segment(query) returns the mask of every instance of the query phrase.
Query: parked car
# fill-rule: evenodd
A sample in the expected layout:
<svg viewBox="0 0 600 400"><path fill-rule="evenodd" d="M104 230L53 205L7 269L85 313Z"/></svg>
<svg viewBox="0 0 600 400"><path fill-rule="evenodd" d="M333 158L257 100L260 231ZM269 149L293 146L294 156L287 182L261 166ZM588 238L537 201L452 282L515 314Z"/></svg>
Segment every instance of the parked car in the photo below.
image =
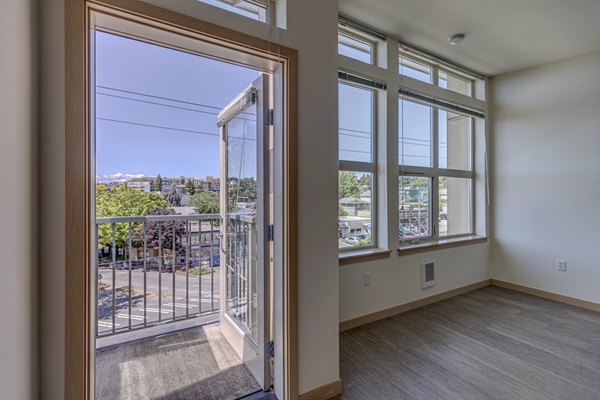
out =
<svg viewBox="0 0 600 400"><path fill-rule="evenodd" d="M349 237L345 239L345 242L352 245L355 245L359 243L360 239L356 237Z"/></svg>

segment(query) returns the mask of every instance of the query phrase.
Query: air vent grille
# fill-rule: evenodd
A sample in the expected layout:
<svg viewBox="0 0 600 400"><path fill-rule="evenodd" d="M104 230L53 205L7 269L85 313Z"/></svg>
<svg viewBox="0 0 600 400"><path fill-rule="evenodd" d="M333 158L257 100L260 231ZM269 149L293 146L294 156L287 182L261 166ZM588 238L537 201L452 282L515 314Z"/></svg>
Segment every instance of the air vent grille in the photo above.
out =
<svg viewBox="0 0 600 400"><path fill-rule="evenodd" d="M422 274L422 288L428 288L434 286L435 282L435 261L431 260L421 262Z"/></svg>

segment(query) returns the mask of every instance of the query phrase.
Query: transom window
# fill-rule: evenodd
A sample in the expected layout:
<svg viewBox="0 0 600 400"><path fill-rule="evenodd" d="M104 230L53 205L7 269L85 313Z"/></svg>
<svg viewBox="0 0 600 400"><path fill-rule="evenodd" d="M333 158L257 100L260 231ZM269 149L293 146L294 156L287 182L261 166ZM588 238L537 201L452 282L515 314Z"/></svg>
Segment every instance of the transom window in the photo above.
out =
<svg viewBox="0 0 600 400"><path fill-rule="evenodd" d="M198 1L247 17L262 22L269 22L270 0L198 0Z"/></svg>
<svg viewBox="0 0 600 400"><path fill-rule="evenodd" d="M374 43L359 37L346 30L338 30L338 54L340 54L369 64L373 64L375 55L375 47Z"/></svg>
<svg viewBox="0 0 600 400"><path fill-rule="evenodd" d="M338 24L338 54L369 64L377 64L377 57L378 45L385 41L385 36L366 27L349 20L339 15Z"/></svg>
<svg viewBox="0 0 600 400"><path fill-rule="evenodd" d="M446 89L466 96L473 97L473 78L466 74L440 64L435 59L417 55L401 46L399 60L399 74Z"/></svg>

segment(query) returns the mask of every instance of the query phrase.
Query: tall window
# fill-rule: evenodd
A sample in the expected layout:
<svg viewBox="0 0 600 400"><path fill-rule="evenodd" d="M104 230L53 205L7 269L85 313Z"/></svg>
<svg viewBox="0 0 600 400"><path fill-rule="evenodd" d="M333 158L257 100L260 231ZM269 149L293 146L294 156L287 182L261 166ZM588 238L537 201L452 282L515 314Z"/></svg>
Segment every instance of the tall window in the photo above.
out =
<svg viewBox="0 0 600 400"><path fill-rule="evenodd" d="M339 226L339 249L348 249L373 246L375 242L374 233L374 210L376 173L374 147L375 125L375 89L370 88L346 81L340 80L338 85L339 107L339 122L338 126L339 144L339 194L338 198Z"/></svg>
<svg viewBox="0 0 600 400"><path fill-rule="evenodd" d="M473 175L472 166L473 154L472 145L474 117L449 111L434 105L416 101L401 95L399 102L399 233L401 241L408 242L425 238L436 238L473 234Z"/></svg>
<svg viewBox="0 0 600 400"><path fill-rule="evenodd" d="M477 235L485 236L487 181L485 142L486 77L459 64L388 36L374 28L339 14L338 23L338 64L339 117L339 191L338 198L339 228L338 233L341 264L357 262L384 254L397 243L395 233L390 237L389 232L398 232L399 252L431 246L419 246L417 242L429 242L433 245L441 241L468 242ZM398 53L389 50L397 45Z"/></svg>

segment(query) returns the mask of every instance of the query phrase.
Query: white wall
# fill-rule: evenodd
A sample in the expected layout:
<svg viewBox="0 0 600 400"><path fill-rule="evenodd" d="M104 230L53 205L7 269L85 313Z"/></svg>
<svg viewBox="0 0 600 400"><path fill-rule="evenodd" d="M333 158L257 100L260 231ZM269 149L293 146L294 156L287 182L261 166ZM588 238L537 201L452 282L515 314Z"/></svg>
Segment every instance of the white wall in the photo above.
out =
<svg viewBox="0 0 600 400"><path fill-rule="evenodd" d="M410 255L398 256L394 250L390 259L379 260L355 264L344 265L340 267L340 320L344 321L400 305L423 298L485 280L490 278L488 266L488 244L478 244ZM420 262L434 258L436 265L435 287L421 290L421 277ZM364 286L363 278L365 272L371 273L371 286Z"/></svg>
<svg viewBox="0 0 600 400"><path fill-rule="evenodd" d="M493 106L493 212L494 240L492 248L492 277L498 279L594 302L600 302L600 259L598 252L600 241L600 102L600 51L590 54L500 76L492 80ZM567 259L567 272L556 272L555 259Z"/></svg>
<svg viewBox="0 0 600 400"><path fill-rule="evenodd" d="M392 251L390 258L352 264L341 265L339 269L340 321L345 321L386 309L485 280L490 278L488 263L488 244L486 243L410 255L397 255L397 249L399 244L398 177L394 172L398 163L398 94L391 89L410 80L397 74L398 45L393 39L388 39L386 52L389 63L386 70L358 63L340 56L339 61L344 67L387 82L388 90L385 95L387 103L383 118L378 121L379 126L386 126L387 139L378 141L379 217L378 216L380 245ZM484 173L484 145L482 123L478 123L478 127L475 132L475 153L479 155L476 159L474 167L477 195L475 201L475 234L482 236L486 235L484 220L486 215ZM425 290L421 289L420 262L432 259L436 260L436 285ZM368 272L371 276L371 285L364 286L363 275Z"/></svg>
<svg viewBox="0 0 600 400"><path fill-rule="evenodd" d="M37 9L33 0L8 0L3 2L0 17L0 157L0 258L0 302L2 306L2 326L0 330L0 399L35 399L37 394L37 175Z"/></svg>
<svg viewBox="0 0 600 400"><path fill-rule="evenodd" d="M314 0L289 0L287 6L288 16L287 31L280 31L208 6L202 8L202 18L221 25L299 49L299 163L298 167L299 207L298 245L299 255L299 350L300 392L305 392L336 380L339 376L338 332L339 310L337 243L337 127L337 2ZM42 54L44 66L42 80L42 118L43 124L42 179L41 196L43 204L41 225L42 233L49 241L42 244L42 254L52 252L53 256L43 264L42 287L52 288L42 290L42 356L41 385L47 399L63 398L64 308L64 259L62 239L64 235L64 100L62 95L64 62L62 0L45 0L42 9ZM185 0L180 3L197 3Z"/></svg>

